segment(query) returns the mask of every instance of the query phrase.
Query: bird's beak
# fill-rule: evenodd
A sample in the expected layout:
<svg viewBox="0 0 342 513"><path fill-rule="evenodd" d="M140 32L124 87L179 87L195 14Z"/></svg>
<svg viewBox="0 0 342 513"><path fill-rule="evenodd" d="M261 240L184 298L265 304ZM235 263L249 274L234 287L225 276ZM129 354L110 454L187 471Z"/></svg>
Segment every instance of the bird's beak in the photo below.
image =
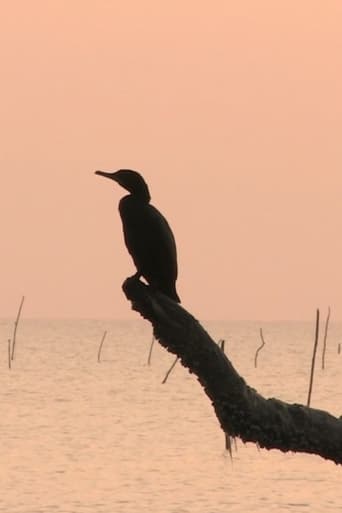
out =
<svg viewBox="0 0 342 513"><path fill-rule="evenodd" d="M114 179L113 175L115 174L113 173L105 172L100 170L96 170L98 171L95 171L95 174L106 177L112 179Z"/></svg>

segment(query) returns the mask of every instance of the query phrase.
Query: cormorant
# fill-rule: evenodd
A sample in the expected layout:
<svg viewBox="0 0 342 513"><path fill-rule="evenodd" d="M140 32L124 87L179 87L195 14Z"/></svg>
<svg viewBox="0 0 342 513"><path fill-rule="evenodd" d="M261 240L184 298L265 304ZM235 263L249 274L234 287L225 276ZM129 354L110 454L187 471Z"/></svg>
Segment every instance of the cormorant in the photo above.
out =
<svg viewBox="0 0 342 513"><path fill-rule="evenodd" d="M137 171L122 169L112 173L100 171L94 173L111 179L115 181L130 193L122 198L119 203L119 210L122 221L125 244L132 257L137 270L137 277L143 276L151 287L163 293L177 302L181 302L174 286L177 278L177 256L175 240L169 224L161 213L155 207L150 204L150 195L148 187L144 179Z"/></svg>

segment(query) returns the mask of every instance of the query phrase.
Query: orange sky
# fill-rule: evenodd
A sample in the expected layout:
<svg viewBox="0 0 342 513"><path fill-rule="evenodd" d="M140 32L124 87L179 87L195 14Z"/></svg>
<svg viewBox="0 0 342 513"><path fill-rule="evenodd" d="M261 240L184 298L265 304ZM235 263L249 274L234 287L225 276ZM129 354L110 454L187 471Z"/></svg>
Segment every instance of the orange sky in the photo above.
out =
<svg viewBox="0 0 342 513"><path fill-rule="evenodd" d="M331 305L333 318L342 320L342 62L342 5L340 1L242 0L238 1L186 2L83 0L8 2L3 5L0 24L1 106L1 272L0 316L15 316L22 293L27 296L24 309L25 316L135 317L121 291L121 283L135 270L123 243L117 204L124 190L92 174L95 169L133 168L141 171L149 184L153 203L166 215L175 233L179 255L178 290L184 306L200 319L314 319L315 308Z"/></svg>

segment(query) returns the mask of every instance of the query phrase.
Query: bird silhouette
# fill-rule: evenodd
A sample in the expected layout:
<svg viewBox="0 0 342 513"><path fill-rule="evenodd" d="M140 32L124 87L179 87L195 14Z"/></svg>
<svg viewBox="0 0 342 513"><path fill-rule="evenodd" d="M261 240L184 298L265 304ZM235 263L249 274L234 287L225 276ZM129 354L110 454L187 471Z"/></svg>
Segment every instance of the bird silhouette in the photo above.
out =
<svg viewBox="0 0 342 513"><path fill-rule="evenodd" d="M176 243L171 229L166 219L150 202L151 197L146 182L138 172L126 169L122 169L115 172L96 171L95 174L114 180L130 193L122 198L119 203L119 211L122 221L125 244L133 260L137 270L136 277L143 276L147 282L152 288L161 292L176 302L180 302L175 285L178 272Z"/></svg>

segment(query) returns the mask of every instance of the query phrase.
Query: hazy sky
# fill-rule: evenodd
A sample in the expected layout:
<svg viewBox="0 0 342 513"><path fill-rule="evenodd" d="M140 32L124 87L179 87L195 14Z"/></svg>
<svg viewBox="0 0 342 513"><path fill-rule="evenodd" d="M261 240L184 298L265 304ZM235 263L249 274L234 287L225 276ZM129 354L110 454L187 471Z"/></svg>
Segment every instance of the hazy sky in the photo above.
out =
<svg viewBox="0 0 342 513"><path fill-rule="evenodd" d="M0 316L14 316L22 294L26 295L25 316L135 317L121 290L122 281L135 270L124 245L117 206L124 189L94 175L94 169L114 170L122 167L140 170L150 186L153 203L166 215L176 236L179 256L178 291L185 307L200 319L314 319L315 307L332 308L332 317L342 320L342 3L338 0L241 0L203 1L34 0L3 3L0 22L1 108L1 225Z"/></svg>

